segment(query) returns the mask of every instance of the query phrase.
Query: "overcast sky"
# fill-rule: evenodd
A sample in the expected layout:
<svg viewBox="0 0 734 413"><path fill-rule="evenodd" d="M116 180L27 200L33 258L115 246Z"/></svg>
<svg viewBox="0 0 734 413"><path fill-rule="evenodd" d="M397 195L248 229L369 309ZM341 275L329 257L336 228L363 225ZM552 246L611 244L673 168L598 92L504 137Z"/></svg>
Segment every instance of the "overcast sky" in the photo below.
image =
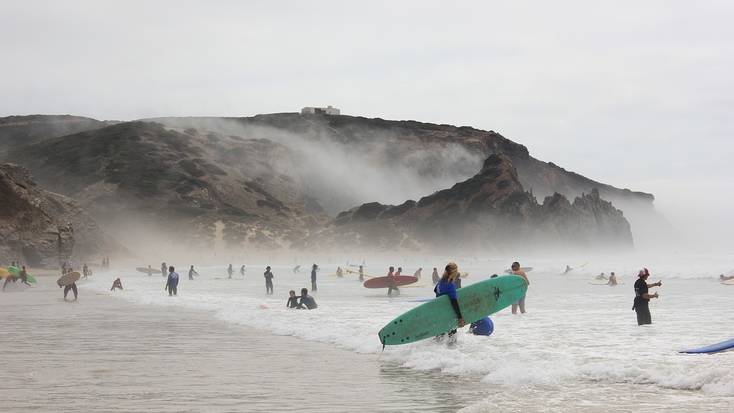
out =
<svg viewBox="0 0 734 413"><path fill-rule="evenodd" d="M1 1L0 46L2 53L0 116L30 113L83 115L101 119L131 119L156 116L247 116L261 113L297 111L303 106L334 104L345 114L466 125L493 130L527 146L533 155L608 184L655 193L658 207L674 218L722 236L734 228L732 216L734 147L732 117L734 106L734 1L606 1L499 2L363 1L246 1ZM703 211L706 219L690 218Z"/></svg>

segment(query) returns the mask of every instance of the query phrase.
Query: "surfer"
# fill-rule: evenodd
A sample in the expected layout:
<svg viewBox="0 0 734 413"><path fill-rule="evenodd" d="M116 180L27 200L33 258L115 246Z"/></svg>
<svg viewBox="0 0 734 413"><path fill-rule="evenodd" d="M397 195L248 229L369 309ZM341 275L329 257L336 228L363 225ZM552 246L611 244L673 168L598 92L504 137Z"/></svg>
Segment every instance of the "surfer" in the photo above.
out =
<svg viewBox="0 0 734 413"><path fill-rule="evenodd" d="M114 280L113 285L112 283L111 291L115 291L117 289L123 290L123 286L122 286L120 278L118 276L118 278Z"/></svg>
<svg viewBox="0 0 734 413"><path fill-rule="evenodd" d="M150 276L152 276L153 270L151 266L152 265L148 265L147 270L147 274Z"/></svg>
<svg viewBox="0 0 734 413"><path fill-rule="evenodd" d="M300 270L301 265L297 265L292 269L294 270L292 270L295 275L297 273L301 271Z"/></svg>
<svg viewBox="0 0 734 413"><path fill-rule="evenodd" d="M419 279L421 278L422 274L422 268L423 267L419 268L415 271L414 276L415 277Z"/></svg>
<svg viewBox="0 0 734 413"><path fill-rule="evenodd" d="M574 269L568 265L566 265L566 268L563 274L564 275L572 271Z"/></svg>
<svg viewBox="0 0 734 413"><path fill-rule="evenodd" d="M5 277L5 281L3 285L3 291L5 291L5 289L9 282L11 282L11 281L15 283L16 281L15 277L11 274L10 274Z"/></svg>
<svg viewBox="0 0 734 413"><path fill-rule="evenodd" d="M434 285L438 283L440 279L438 272L436 267L433 268L432 277L432 281L434 284Z"/></svg>
<svg viewBox="0 0 734 413"><path fill-rule="evenodd" d="M341 267L339 265L336 271L336 276L340 278L343 278L343 271Z"/></svg>
<svg viewBox="0 0 734 413"><path fill-rule="evenodd" d="M734 279L734 276L725 276L724 274L720 274L720 281L725 281L729 280Z"/></svg>
<svg viewBox="0 0 734 413"><path fill-rule="evenodd" d="M193 265L191 265L188 274L189 280L194 280L194 276L199 276L198 272L196 271L195 270Z"/></svg>
<svg viewBox="0 0 734 413"><path fill-rule="evenodd" d="M166 263L164 261L161 265L161 270L162 276L164 276L165 277L167 273L166 269L167 269Z"/></svg>
<svg viewBox="0 0 734 413"><path fill-rule="evenodd" d="M649 300L652 298L658 298L659 296L657 292L654 294L649 294L647 290L651 287L661 287L661 281L648 285L646 281L649 276L649 272L647 268L642 268L638 274L638 280L634 283L635 296L632 309L636 311L638 324L639 325L651 324L651 315L649 309Z"/></svg>
<svg viewBox="0 0 734 413"><path fill-rule="evenodd" d="M84 263L83 265L82 272L83 276L85 279L89 276L91 272L89 270L87 263Z"/></svg>
<svg viewBox="0 0 734 413"><path fill-rule="evenodd" d="M242 265L240 269L240 273L244 280L245 274L245 265Z"/></svg>
<svg viewBox="0 0 734 413"><path fill-rule="evenodd" d="M234 272L232 265L233 264L229 264L228 269L227 267L228 279L232 279L232 276Z"/></svg>
<svg viewBox="0 0 734 413"><path fill-rule="evenodd" d="M308 295L308 291L307 288L302 288L301 291L300 301L299 304L300 308L304 308L311 310L311 309L315 309L318 307L316 303L314 298L312 296Z"/></svg>
<svg viewBox="0 0 734 413"><path fill-rule="evenodd" d="M271 267L267 266L265 271L264 276L266 283L266 294L268 295L272 295L273 293L273 281L272 281L274 277L273 273L271 271Z"/></svg>
<svg viewBox="0 0 734 413"><path fill-rule="evenodd" d="M364 272L363 265L359 265L359 273L358 271L359 276L359 280L360 282L364 281Z"/></svg>
<svg viewBox="0 0 734 413"><path fill-rule="evenodd" d="M511 266L511 272L512 274L520 276L525 279L529 287L529 280L525 272L521 268L519 262L513 262ZM526 312L525 307L525 295L516 303L513 303L511 307L512 314L517 314L517 310L519 306L519 308L521 313L523 314Z"/></svg>
<svg viewBox="0 0 734 413"><path fill-rule="evenodd" d="M296 309L297 309L301 308L298 302L298 298L300 298L301 297L295 295L295 291L290 289L289 293L289 297L287 303L287 308Z"/></svg>
<svg viewBox="0 0 734 413"><path fill-rule="evenodd" d="M20 272L19 273L19 277L23 284L25 284L29 286L31 285L28 281L28 276L27 271L25 266L22 266L22 268Z"/></svg>
<svg viewBox="0 0 734 413"><path fill-rule="evenodd" d="M400 294L398 287L395 285L394 280L394 275L395 277L394 270L395 272L394 267L390 266L389 269L388 273L386 277L388 278L388 296L392 296L393 294L393 290L395 290L397 296L398 295Z"/></svg>
<svg viewBox="0 0 734 413"><path fill-rule="evenodd" d="M607 280L607 278L603 272L601 273L595 277L595 279L600 280Z"/></svg>
<svg viewBox="0 0 734 413"><path fill-rule="evenodd" d="M74 295L74 300L72 301L76 301L78 297L78 291L75 282L72 282L71 284L64 286L64 299L66 302L67 298L68 291L72 291Z"/></svg>
<svg viewBox="0 0 734 413"><path fill-rule="evenodd" d="M615 286L618 284L616 276L614 272L611 272L611 273L608 280L607 285L611 286Z"/></svg>
<svg viewBox="0 0 734 413"><path fill-rule="evenodd" d="M168 274L167 281L165 289L169 291L169 296L177 296L177 287L179 280L179 275L175 271L174 267L170 266L168 269Z"/></svg>
<svg viewBox="0 0 734 413"><path fill-rule="evenodd" d="M317 272L318 268L317 264L314 263L312 266L311 273L311 279L312 291L317 291L317 283L316 285L317 277Z"/></svg>
<svg viewBox="0 0 734 413"><path fill-rule="evenodd" d="M455 263L451 262L446 265L444 273L435 287L434 290L437 298L443 295L448 295L453 309L457 318L459 328L464 326L465 322L463 318L457 296L456 288L453 280L459 276L458 267ZM454 336L458 330L453 329L448 332L449 339L449 343L454 343L456 340ZM436 337L437 340L441 340L444 336L445 333Z"/></svg>

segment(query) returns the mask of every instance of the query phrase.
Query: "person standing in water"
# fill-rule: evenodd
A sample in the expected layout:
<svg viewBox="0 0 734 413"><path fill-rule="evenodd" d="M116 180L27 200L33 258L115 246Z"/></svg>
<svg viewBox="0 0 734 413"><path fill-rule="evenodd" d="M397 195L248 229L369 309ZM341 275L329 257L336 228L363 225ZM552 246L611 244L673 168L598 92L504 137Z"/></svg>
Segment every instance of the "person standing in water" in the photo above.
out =
<svg viewBox="0 0 734 413"><path fill-rule="evenodd" d="M167 271L167 267L165 262L164 261L161 265L161 272L163 277L164 277L168 274Z"/></svg>
<svg viewBox="0 0 734 413"><path fill-rule="evenodd" d="M198 272L196 271L195 270L193 265L191 265L188 274L189 280L194 280L194 276L199 276Z"/></svg>
<svg viewBox="0 0 734 413"><path fill-rule="evenodd" d="M167 281L165 289L169 291L169 296L177 296L177 287L179 280L179 275L175 271L174 267L171 265L168 269L168 274Z"/></svg>
<svg viewBox="0 0 734 413"><path fill-rule="evenodd" d="M234 272L232 265L233 264L229 264L228 269L227 267L228 279L232 279L232 276Z"/></svg>
<svg viewBox="0 0 734 413"><path fill-rule="evenodd" d="M446 265L444 273L435 287L434 290L437 298L443 295L448 295L452 307L455 313L457 319L457 323L459 328L463 327L465 324L458 300L456 288L454 283L455 279L459 277L458 266L452 262ZM453 329L448 332L449 339L449 343L452 344L456 341L455 335L458 329ZM443 338L445 333L436 337L439 341Z"/></svg>
<svg viewBox="0 0 734 413"><path fill-rule="evenodd" d="M32 285L28 282L28 276L27 272L26 267L27 266L23 265L20 272L19 273L19 277L23 284L30 286Z"/></svg>
<svg viewBox="0 0 734 413"><path fill-rule="evenodd" d="M242 265L240 269L240 273L243 279L244 279L245 275L245 265Z"/></svg>
<svg viewBox="0 0 734 413"><path fill-rule="evenodd" d="M419 268L415 271L414 276L415 277L419 279L421 279L422 273L422 268L423 267Z"/></svg>
<svg viewBox="0 0 734 413"><path fill-rule="evenodd" d="M339 278L343 278L343 271L341 267L339 265L336 271L336 276Z"/></svg>
<svg viewBox="0 0 734 413"><path fill-rule="evenodd" d="M648 291L650 287L661 286L661 281L648 285L646 281L649 276L649 272L647 268L644 268L638 272L638 280L634 283L635 296L632 309L636 311L638 325L652 324L650 311L649 308L649 300L653 298L658 298L659 296L657 292L654 294L649 294Z"/></svg>
<svg viewBox="0 0 734 413"><path fill-rule="evenodd" d="M268 295L272 295L273 293L273 280L274 276L272 272L271 271L271 267L267 265L264 275L265 280L266 284L266 294Z"/></svg>
<svg viewBox="0 0 734 413"><path fill-rule="evenodd" d="M432 281L434 284L434 285L438 283L440 281L440 277L439 275L436 267L433 268L432 277Z"/></svg>
<svg viewBox="0 0 734 413"><path fill-rule="evenodd" d="M362 282L364 281L364 269L363 265L360 265L359 268L359 281Z"/></svg>
<svg viewBox="0 0 734 413"><path fill-rule="evenodd" d="M525 272L521 270L519 262L513 262L511 266L511 274L520 276L525 279L525 280L529 287L530 282ZM511 307L512 307L512 314L517 314L517 310L519 306L519 308L521 313L523 314L526 312L525 307L525 294L517 303L513 303Z"/></svg>
<svg viewBox="0 0 734 413"><path fill-rule="evenodd" d="M85 263L83 264L82 273L84 278L87 279L90 274L90 272L87 263Z"/></svg>
<svg viewBox="0 0 734 413"><path fill-rule="evenodd" d="M317 264L314 263L312 266L311 275L311 279L312 291L317 291L317 272L318 268Z"/></svg>
<svg viewBox="0 0 734 413"><path fill-rule="evenodd" d="M78 290L76 285L75 282L71 283L71 284L64 286L64 301L67 301L67 295L69 291L72 291L74 295L74 300L72 301L76 301L78 297Z"/></svg>
<svg viewBox="0 0 734 413"><path fill-rule="evenodd" d="M300 306L297 299L301 297L295 295L295 291L290 289L289 293L289 297L287 303L287 308L294 309L298 309L301 307Z"/></svg>
<svg viewBox="0 0 734 413"><path fill-rule="evenodd" d="M391 266L386 277L388 278L388 296L392 296L393 294L393 289L396 293L396 295L400 295L400 292L394 280L395 275L394 270L395 272L394 267Z"/></svg>
<svg viewBox="0 0 734 413"><path fill-rule="evenodd" d="M614 272L611 272L610 276L609 277L607 285L611 286L615 286L618 284L616 276Z"/></svg>
<svg viewBox="0 0 734 413"><path fill-rule="evenodd" d="M117 289L123 290L123 287L121 283L121 280L118 276L118 278L114 280L113 285L112 283L111 291L115 291Z"/></svg>
<svg viewBox="0 0 734 413"><path fill-rule="evenodd" d="M314 298L312 296L308 295L308 291L306 288L302 288L301 291L300 301L299 304L299 308L303 308L311 310L311 309L315 309L318 307L316 303Z"/></svg>
<svg viewBox="0 0 734 413"><path fill-rule="evenodd" d="M568 265L566 265L566 268L563 274L564 275L572 271L574 269L572 268Z"/></svg>

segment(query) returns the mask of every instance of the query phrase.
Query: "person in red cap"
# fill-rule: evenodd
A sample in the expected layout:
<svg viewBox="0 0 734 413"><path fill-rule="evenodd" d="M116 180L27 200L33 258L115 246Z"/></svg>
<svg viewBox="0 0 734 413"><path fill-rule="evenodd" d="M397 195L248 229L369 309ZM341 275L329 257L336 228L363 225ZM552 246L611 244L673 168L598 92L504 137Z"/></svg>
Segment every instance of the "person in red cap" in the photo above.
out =
<svg viewBox="0 0 734 413"><path fill-rule="evenodd" d="M649 300L652 298L658 298L658 293L650 294L648 292L649 287L662 286L660 281L648 285L646 281L650 274L647 268L643 268L638 274L639 279L634 283L635 297L632 309L636 311L638 324L639 325L652 324L649 306Z"/></svg>

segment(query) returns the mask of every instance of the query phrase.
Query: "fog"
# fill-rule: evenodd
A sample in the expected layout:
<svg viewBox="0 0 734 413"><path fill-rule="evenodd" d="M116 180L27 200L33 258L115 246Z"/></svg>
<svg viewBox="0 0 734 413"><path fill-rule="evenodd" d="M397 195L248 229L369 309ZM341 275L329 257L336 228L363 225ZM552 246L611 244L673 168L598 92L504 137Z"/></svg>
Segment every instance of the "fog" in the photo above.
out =
<svg viewBox="0 0 734 413"><path fill-rule="evenodd" d="M734 222L728 210L734 197L732 122L734 54L732 42L734 7L729 1L696 3L671 1L596 3L569 1L540 4L481 2L448 5L443 2L369 2L369 6L342 2L181 2L5 1L0 19L0 42L4 58L0 114L69 113L103 119L123 119L189 115L236 116L297 110L303 106L333 104L348 114L474 126L494 130L528 147L532 155L601 182L656 194L656 207L671 222L675 236L652 229L642 246L728 251ZM364 198L394 204L447 185L469 172L434 177L425 183L411 167L396 167L399 178L372 168L371 159L384 151L357 157L337 146L310 148L306 145L298 149L311 161L304 169L304 180L325 183L312 189L325 199L332 195L330 213ZM357 178L366 188L357 190L347 184ZM407 165L419 164L425 155L418 153ZM449 159L464 159L466 154L449 152ZM643 219L634 224L640 228L648 223Z"/></svg>

